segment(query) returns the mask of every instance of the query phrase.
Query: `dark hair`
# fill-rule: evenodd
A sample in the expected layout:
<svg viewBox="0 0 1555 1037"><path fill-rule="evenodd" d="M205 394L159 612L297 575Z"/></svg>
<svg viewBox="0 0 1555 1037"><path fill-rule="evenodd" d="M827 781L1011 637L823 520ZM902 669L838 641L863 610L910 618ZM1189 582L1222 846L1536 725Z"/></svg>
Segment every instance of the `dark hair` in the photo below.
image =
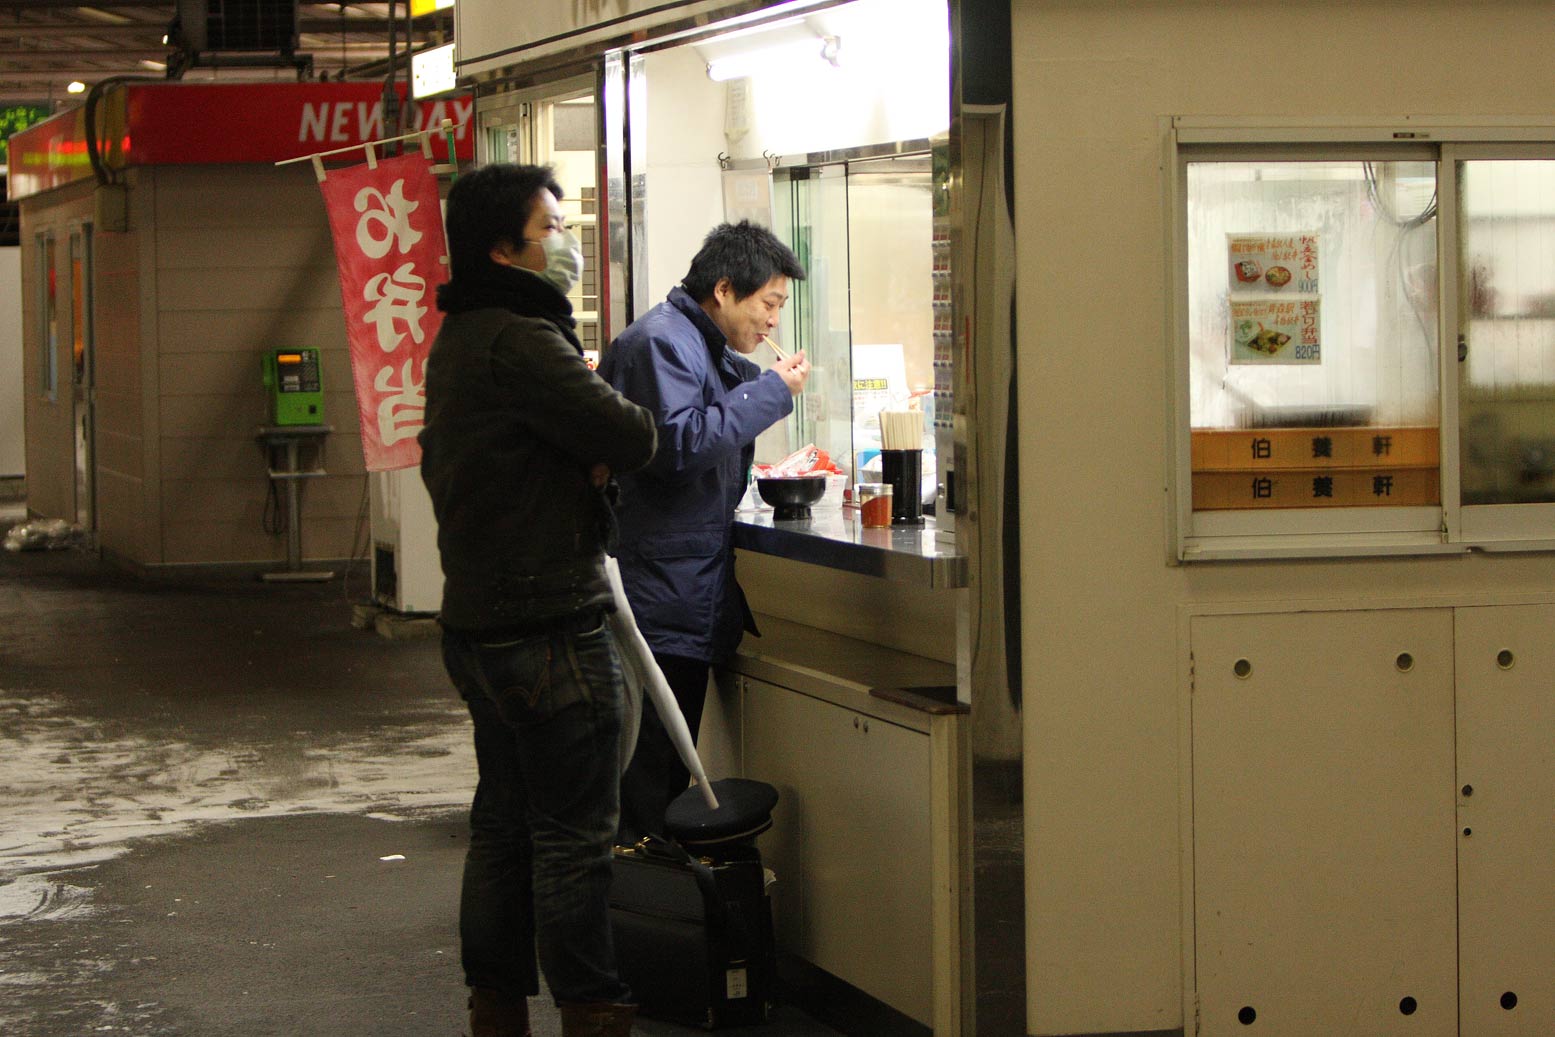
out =
<svg viewBox="0 0 1555 1037"><path fill-rule="evenodd" d="M683 289L700 303L710 299L719 280L730 279L737 300L746 298L760 289L776 275L781 274L793 280L804 280L806 273L796 254L767 229L745 220L737 224L720 224L707 235L682 282Z"/></svg>
<svg viewBox="0 0 1555 1037"><path fill-rule="evenodd" d="M489 254L493 247L503 240L516 247L522 244L526 225L532 213L538 191L545 189L559 200L564 196L551 168L544 166L495 163L458 176L447 196L446 226L452 279L475 276L490 262Z"/></svg>

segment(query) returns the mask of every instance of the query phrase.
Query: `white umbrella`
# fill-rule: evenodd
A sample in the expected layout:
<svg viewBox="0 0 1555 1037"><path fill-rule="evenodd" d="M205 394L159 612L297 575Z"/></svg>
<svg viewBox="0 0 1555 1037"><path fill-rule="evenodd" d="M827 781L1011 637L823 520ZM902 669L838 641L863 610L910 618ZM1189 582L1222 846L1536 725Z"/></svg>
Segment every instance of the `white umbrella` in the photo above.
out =
<svg viewBox="0 0 1555 1037"><path fill-rule="evenodd" d="M717 810L719 805L710 785L682 711L637 625L626 596L617 560L607 555L606 570L617 609L610 621L619 647L628 688L635 685L649 695L680 757L698 786L709 809ZM636 741L635 734L636 722L631 722L632 732L621 762L624 769ZM640 719L640 708L633 720Z"/></svg>

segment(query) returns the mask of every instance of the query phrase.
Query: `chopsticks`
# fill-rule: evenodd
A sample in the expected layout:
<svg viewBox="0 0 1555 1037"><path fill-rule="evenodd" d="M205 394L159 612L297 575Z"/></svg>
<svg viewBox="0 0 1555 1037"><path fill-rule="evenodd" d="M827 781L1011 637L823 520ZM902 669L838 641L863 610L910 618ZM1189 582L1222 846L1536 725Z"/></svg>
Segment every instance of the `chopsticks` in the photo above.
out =
<svg viewBox="0 0 1555 1037"><path fill-rule="evenodd" d="M923 444L923 416L921 411L912 410L900 411L890 411L882 410L879 414L882 448L888 450L902 450L921 449Z"/></svg>
<svg viewBox="0 0 1555 1037"><path fill-rule="evenodd" d="M787 359L786 355L769 336L763 335L762 340L773 352L779 361Z"/></svg>

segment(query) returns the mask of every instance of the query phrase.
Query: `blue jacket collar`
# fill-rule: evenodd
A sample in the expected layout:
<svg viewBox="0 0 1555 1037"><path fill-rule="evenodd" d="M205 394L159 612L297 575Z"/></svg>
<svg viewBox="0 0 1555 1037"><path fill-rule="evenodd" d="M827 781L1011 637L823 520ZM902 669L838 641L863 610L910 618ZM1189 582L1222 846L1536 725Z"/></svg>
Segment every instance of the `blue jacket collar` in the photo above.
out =
<svg viewBox="0 0 1555 1037"><path fill-rule="evenodd" d="M760 367L729 348L727 338L697 301L680 286L675 286L668 295L667 302L686 316L701 335L708 349L711 362L718 369L726 373L733 382L750 380L760 372Z"/></svg>
<svg viewBox="0 0 1555 1037"><path fill-rule="evenodd" d="M669 294L667 301L691 320L704 339L715 361L725 352L727 345L726 336L696 300L680 286L676 286Z"/></svg>

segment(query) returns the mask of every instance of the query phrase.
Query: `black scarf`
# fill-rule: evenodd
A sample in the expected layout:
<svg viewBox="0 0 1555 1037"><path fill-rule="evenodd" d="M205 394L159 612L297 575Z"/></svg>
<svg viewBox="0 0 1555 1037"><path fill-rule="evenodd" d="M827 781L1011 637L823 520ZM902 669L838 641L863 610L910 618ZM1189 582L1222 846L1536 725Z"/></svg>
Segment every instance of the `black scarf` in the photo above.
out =
<svg viewBox="0 0 1555 1037"><path fill-rule="evenodd" d="M486 308L502 308L522 316L547 320L554 325L581 355L582 347L575 330L576 326L571 302L551 284L527 269L488 263L482 265L474 274L448 281L437 288L437 305L439 310L451 314Z"/></svg>

